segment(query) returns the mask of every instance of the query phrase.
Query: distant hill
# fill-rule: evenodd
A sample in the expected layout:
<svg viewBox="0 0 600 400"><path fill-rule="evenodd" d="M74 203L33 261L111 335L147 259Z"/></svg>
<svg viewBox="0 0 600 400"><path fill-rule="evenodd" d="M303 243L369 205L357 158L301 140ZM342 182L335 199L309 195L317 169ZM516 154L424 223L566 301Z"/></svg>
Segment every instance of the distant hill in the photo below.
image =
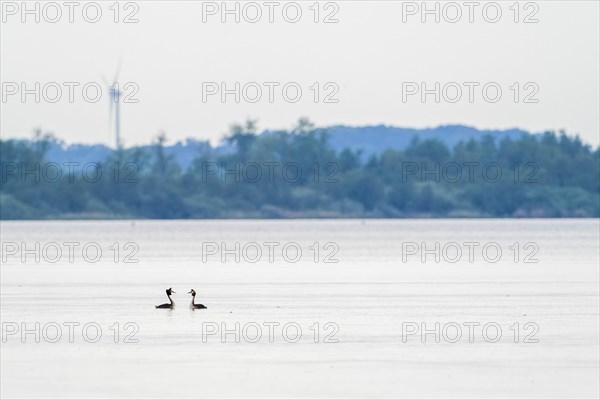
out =
<svg viewBox="0 0 600 400"><path fill-rule="evenodd" d="M475 128L462 125L456 125L440 126L435 128L419 129L402 128L379 125L375 126L358 127L336 126L328 128L331 138L330 142L333 148L340 150L347 148L355 150L362 149L365 155L378 154L387 149L395 149L400 150L406 148L415 135L423 140L432 139L437 139L444 143L451 148L461 141L467 141L471 139L478 139L487 134L492 135L497 141L507 137L516 140L525 135L529 135L529 132L517 129L503 130L479 130Z"/></svg>
<svg viewBox="0 0 600 400"><path fill-rule="evenodd" d="M353 127L340 125L328 128L332 148L339 152L346 148L363 151L363 157L367 157L373 154L378 154L387 149L405 149L416 135L421 139L437 139L444 143L451 148L461 141L476 140L488 133L498 140L508 137L517 141L522 135L531 135L526 131L517 129L503 130L479 130L475 128L461 125L452 125L423 129L401 128L381 125L375 126ZM80 144L66 145L60 142L55 142L50 149L47 156L48 160L54 162L78 161L82 164L104 160L112 150L104 145L86 145ZM213 148L208 141L201 141L193 139L188 139L166 147L167 154L173 155L180 166L185 169L199 153L208 151L225 152L231 151L228 145L221 145ZM150 144L142 147L149 148Z"/></svg>
<svg viewBox="0 0 600 400"><path fill-rule="evenodd" d="M75 161L83 165L90 162L100 162L106 159L114 150L105 145L88 145L80 144L66 145L61 142L53 142L47 154L48 161L60 163L69 161L70 162ZM174 156L179 165L185 170L201 152L214 150L208 141L199 141L192 139L188 139L166 147L166 154ZM148 149L152 145L144 145L139 148Z"/></svg>

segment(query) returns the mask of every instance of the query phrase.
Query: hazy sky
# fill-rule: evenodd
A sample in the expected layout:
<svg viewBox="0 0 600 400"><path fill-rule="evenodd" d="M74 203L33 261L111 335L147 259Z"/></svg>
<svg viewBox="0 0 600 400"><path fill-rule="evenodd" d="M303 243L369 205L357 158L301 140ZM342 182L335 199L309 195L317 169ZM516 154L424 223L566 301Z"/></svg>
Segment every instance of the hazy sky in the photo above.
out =
<svg viewBox="0 0 600 400"><path fill-rule="evenodd" d="M83 11L90 21L95 15L94 6L82 1L73 11L74 23L69 22L69 7L61 6L62 18L53 24L57 9L40 3L40 23L34 21L35 15L22 15L21 2L2 2L1 53L1 79L3 86L1 128L2 137L30 137L37 126L70 142L115 144L109 128L109 100L101 75L112 77L122 56L120 84L133 83L126 91L139 102L122 104L122 134L126 145L148 143L162 129L172 141L191 137L216 140L226 132L230 124L250 117L258 119L260 129L291 127L300 116L307 116L319 126L338 124L355 125L385 124L406 127L428 127L443 124L465 124L481 128L503 129L516 127L536 132L563 129L595 145L599 144L599 1L561 1L522 2L515 8L513 2L478 2L469 21L470 8L461 1L451 4L439 2L440 22L436 24L434 15L422 15L421 2L379 1L343 1L318 3L318 23L313 2L279 2L271 8L262 1L249 5L238 3L240 22L236 24L233 13L222 23L222 2L154 1L121 2L117 24L112 1L98 3L103 13L97 23L86 22ZM240 103L230 93L222 103L220 94L208 96L207 81L235 90L235 82L240 82ZM96 104L83 97L82 86L90 81L103 85L104 91ZM40 82L40 103L36 103L33 93L21 100L21 84L35 91L35 82ZM63 92L60 100L51 104L55 88L50 82L57 82ZM74 82L73 103L69 102L69 89L62 82ZM420 83L433 90L422 102ZM122 19L131 13L138 23L123 23ZM262 91L261 99L251 104L258 86ZM257 23L250 23L259 8L263 15ZM302 13L299 21L291 24L296 15L297 3ZM435 102L436 81L439 85L440 103ZM297 102L292 102L298 87L303 91ZM502 13L497 23L488 22L496 19L497 4ZM274 23L269 23L269 10L273 10ZM323 102L328 95L338 103ZM338 23L323 23L326 16ZM287 101L281 89L287 84ZM429 9L434 9L436 2L427 2ZM313 101L318 86L318 102ZM273 103L268 99L272 87ZM27 2L32 10L36 2Z"/></svg>

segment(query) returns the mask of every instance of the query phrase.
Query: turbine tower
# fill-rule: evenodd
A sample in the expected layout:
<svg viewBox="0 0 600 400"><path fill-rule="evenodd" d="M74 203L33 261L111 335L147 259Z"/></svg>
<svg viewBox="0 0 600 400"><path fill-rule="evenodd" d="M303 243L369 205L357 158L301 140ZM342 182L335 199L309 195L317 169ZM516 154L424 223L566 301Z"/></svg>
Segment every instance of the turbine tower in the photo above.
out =
<svg viewBox="0 0 600 400"><path fill-rule="evenodd" d="M107 86L109 94L109 132L111 126L113 123L113 106L114 108L114 123L115 145L117 150L120 150L122 148L122 144L120 130L120 98L123 93L119 89L118 81L117 81L121 66L121 62L120 61L111 84L108 82L104 76L103 79Z"/></svg>

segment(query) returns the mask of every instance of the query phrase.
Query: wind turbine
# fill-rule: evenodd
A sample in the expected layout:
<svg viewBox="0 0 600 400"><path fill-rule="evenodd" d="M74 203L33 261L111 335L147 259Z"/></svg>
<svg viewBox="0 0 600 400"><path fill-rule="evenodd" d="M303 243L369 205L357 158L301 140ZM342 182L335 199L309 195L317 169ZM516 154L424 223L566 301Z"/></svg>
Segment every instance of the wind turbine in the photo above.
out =
<svg viewBox="0 0 600 400"><path fill-rule="evenodd" d="M115 144L118 151L123 147L122 146L120 131L120 98L123 93L119 89L117 80L118 78L121 66L121 62L120 60L116 72L111 84L103 75L103 80L107 86L109 93L109 132L113 117L113 106L115 110L114 117Z"/></svg>

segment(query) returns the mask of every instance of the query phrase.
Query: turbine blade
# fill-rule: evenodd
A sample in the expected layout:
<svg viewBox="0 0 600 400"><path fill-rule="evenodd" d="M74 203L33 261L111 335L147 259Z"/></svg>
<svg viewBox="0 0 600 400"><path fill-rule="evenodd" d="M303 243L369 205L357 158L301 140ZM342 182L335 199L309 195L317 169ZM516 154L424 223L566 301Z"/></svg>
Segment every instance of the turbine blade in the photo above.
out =
<svg viewBox="0 0 600 400"><path fill-rule="evenodd" d="M119 76L122 64L122 57L120 57L119 60L118 65L116 70L115 75L113 79L113 85L116 81L117 83L118 76Z"/></svg>

